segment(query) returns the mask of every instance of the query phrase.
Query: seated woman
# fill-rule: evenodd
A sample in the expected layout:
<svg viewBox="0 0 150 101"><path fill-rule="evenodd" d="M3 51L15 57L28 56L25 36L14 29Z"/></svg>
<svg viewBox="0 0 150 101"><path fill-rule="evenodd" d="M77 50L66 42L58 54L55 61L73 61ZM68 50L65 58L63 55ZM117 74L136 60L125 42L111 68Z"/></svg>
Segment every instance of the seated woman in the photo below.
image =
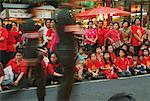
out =
<svg viewBox="0 0 150 101"><path fill-rule="evenodd" d="M142 66L140 61L137 55L136 54L132 56L134 57L131 59L130 60L130 68L129 69L132 75L134 76L138 74L143 74L147 73L147 72L143 66Z"/></svg>
<svg viewBox="0 0 150 101"><path fill-rule="evenodd" d="M99 71L101 66L99 62L96 57L96 55L94 52L92 55L91 53L91 57L87 62L87 70L88 68L87 74L87 78L90 79L99 79L100 78Z"/></svg>
<svg viewBox="0 0 150 101"><path fill-rule="evenodd" d="M0 93L3 89L2 88L2 83L4 79L4 72L2 63L0 63Z"/></svg>
<svg viewBox="0 0 150 101"><path fill-rule="evenodd" d="M119 53L119 57L117 58L115 63L116 67L116 68L118 71L118 76L121 77L126 77L131 76L131 74L129 70L129 61L126 56L126 51L125 53L124 49L120 49Z"/></svg>
<svg viewBox="0 0 150 101"><path fill-rule="evenodd" d="M53 81L50 83L58 84L60 82L60 78L63 76L63 72L64 70L63 66L59 61L57 55L54 53L53 52L50 56L50 61L47 68L49 74L47 76L48 81Z"/></svg>
<svg viewBox="0 0 150 101"><path fill-rule="evenodd" d="M106 50L103 54L103 60L104 58L102 65L101 70L102 68L103 75L108 79L117 79L118 77L119 76L115 73L113 65L113 61L112 61L110 53L107 51Z"/></svg>
<svg viewBox="0 0 150 101"><path fill-rule="evenodd" d="M27 66L27 65L24 59L23 58L23 52L21 51L17 51L15 55L15 58L11 59L7 65L6 68L9 66L11 66L12 70L14 74L14 82L13 80L12 85L17 86L24 86L21 84L24 84L24 80L26 72Z"/></svg>

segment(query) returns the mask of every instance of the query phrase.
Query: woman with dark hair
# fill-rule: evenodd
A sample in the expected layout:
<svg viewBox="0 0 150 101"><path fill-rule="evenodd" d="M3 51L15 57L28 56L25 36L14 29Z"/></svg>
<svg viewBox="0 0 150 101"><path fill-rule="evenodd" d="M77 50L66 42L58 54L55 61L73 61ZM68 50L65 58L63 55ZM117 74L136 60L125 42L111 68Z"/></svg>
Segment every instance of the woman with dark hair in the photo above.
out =
<svg viewBox="0 0 150 101"><path fill-rule="evenodd" d="M132 44L131 44L134 48L135 54L136 52L137 56L140 49L141 44L142 45L143 40L143 36L145 33L144 28L140 26L140 22L141 23L139 18L136 18L134 22L134 25L131 26L132 34L132 41L131 39Z"/></svg>
<svg viewBox="0 0 150 101"><path fill-rule="evenodd" d="M96 42L98 38L98 31L97 30L93 28L93 21L89 21L88 24L88 28L85 32L85 34L86 46L89 51L92 50L90 51L94 51L96 47Z"/></svg>
<svg viewBox="0 0 150 101"><path fill-rule="evenodd" d="M113 29L106 34L105 35L106 41L108 42L104 42L108 44L106 45L110 44L113 45L113 46L116 52L118 49L119 49L123 42L123 37L121 31L118 29L120 28L119 23L115 22L113 26Z"/></svg>
<svg viewBox="0 0 150 101"><path fill-rule="evenodd" d="M8 32L3 26L3 21L4 20L0 19L0 63L1 61L4 66L7 64L6 61L6 56L7 44L8 36Z"/></svg>
<svg viewBox="0 0 150 101"><path fill-rule="evenodd" d="M117 79L118 77L119 76L115 73L114 68L113 61L112 61L110 53L107 51L106 50L103 54L103 60L104 60L102 64L104 65L101 67L101 68L104 75L104 77L105 75L107 79Z"/></svg>
<svg viewBox="0 0 150 101"><path fill-rule="evenodd" d="M119 53L119 57L117 58L115 63L116 67L117 71L118 69L118 74L120 77L124 77L131 76L131 74L129 70L129 61L126 56L126 51L124 49L120 49Z"/></svg>
<svg viewBox="0 0 150 101"><path fill-rule="evenodd" d="M129 44L131 44L131 40L132 36L131 31L129 27L130 27L130 23L128 21L124 21L122 25L124 26L119 30L122 32L124 43Z"/></svg>

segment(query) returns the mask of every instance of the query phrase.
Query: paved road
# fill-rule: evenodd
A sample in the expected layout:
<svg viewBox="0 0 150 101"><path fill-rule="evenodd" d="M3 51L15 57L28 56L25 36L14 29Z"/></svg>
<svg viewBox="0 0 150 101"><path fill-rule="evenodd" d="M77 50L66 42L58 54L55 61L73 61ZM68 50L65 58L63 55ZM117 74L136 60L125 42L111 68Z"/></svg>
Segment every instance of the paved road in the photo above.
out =
<svg viewBox="0 0 150 101"><path fill-rule="evenodd" d="M72 93L71 100L74 101L107 101L107 99L111 96L116 93L125 92L132 94L137 100L138 101L150 101L150 75L147 75L143 77L125 78L117 80L106 80L102 81L102 80L91 81L87 81L79 83L77 83L74 85L74 89ZM26 90L14 91L1 93L0 97L1 101L37 101L36 96L35 88L33 88ZM56 101L57 92L58 88L57 86L48 86L47 89L46 101Z"/></svg>

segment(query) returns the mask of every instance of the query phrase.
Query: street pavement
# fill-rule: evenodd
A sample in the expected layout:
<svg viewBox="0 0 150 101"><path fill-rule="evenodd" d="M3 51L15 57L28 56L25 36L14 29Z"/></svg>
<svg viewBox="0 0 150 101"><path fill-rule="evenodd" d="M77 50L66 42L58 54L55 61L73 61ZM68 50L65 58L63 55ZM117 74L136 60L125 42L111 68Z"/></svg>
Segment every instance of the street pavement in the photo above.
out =
<svg viewBox="0 0 150 101"><path fill-rule="evenodd" d="M150 74L147 75L134 77L126 78L121 78L117 80L96 80L80 82L74 84L73 91L71 97L71 101L106 101L113 95L117 93L125 92L133 95L133 97L135 97L137 101L150 101ZM17 91L15 90L2 92L0 95L0 101L37 101L36 94L36 88L29 88L31 89L26 89ZM47 86L46 93L46 101L56 101L57 93L57 91L59 87L58 85L53 85L51 86Z"/></svg>

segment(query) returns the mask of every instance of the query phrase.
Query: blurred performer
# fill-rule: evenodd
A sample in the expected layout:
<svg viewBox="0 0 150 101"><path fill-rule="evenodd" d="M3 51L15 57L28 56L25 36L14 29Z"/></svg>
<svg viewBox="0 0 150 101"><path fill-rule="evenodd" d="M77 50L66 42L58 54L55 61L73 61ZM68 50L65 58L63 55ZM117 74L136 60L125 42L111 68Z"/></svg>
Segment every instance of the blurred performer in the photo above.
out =
<svg viewBox="0 0 150 101"><path fill-rule="evenodd" d="M34 72L33 76L36 77L36 79L35 77L37 84L36 82L37 86L37 96L39 101L44 101L45 91L44 80L43 76L43 72L41 64L42 59L40 55L38 55L37 51L38 43L39 35L38 30L35 25L35 22L33 20L34 17L36 17L36 12L37 14L36 8L35 10L36 5L31 5L28 10L30 11L32 16L31 17L31 18L26 19L24 23L23 24L23 31L27 40L26 48L24 50L24 55L26 60L28 64L28 67L32 67L33 72Z"/></svg>
<svg viewBox="0 0 150 101"><path fill-rule="evenodd" d="M77 31L77 26L73 25L75 24L75 20L71 12L71 7L73 7L74 0L73 2L72 0L72 4L68 3L63 3L61 7L62 7L60 12L58 14L58 22L56 27L59 38L59 43L57 47L56 53L57 53L61 63L64 65L64 76L62 80L60 90L59 88L57 100L60 101L68 101L70 97L72 88L73 78L73 70L75 62L74 58L75 56L75 50L76 46L74 40L73 34Z"/></svg>

